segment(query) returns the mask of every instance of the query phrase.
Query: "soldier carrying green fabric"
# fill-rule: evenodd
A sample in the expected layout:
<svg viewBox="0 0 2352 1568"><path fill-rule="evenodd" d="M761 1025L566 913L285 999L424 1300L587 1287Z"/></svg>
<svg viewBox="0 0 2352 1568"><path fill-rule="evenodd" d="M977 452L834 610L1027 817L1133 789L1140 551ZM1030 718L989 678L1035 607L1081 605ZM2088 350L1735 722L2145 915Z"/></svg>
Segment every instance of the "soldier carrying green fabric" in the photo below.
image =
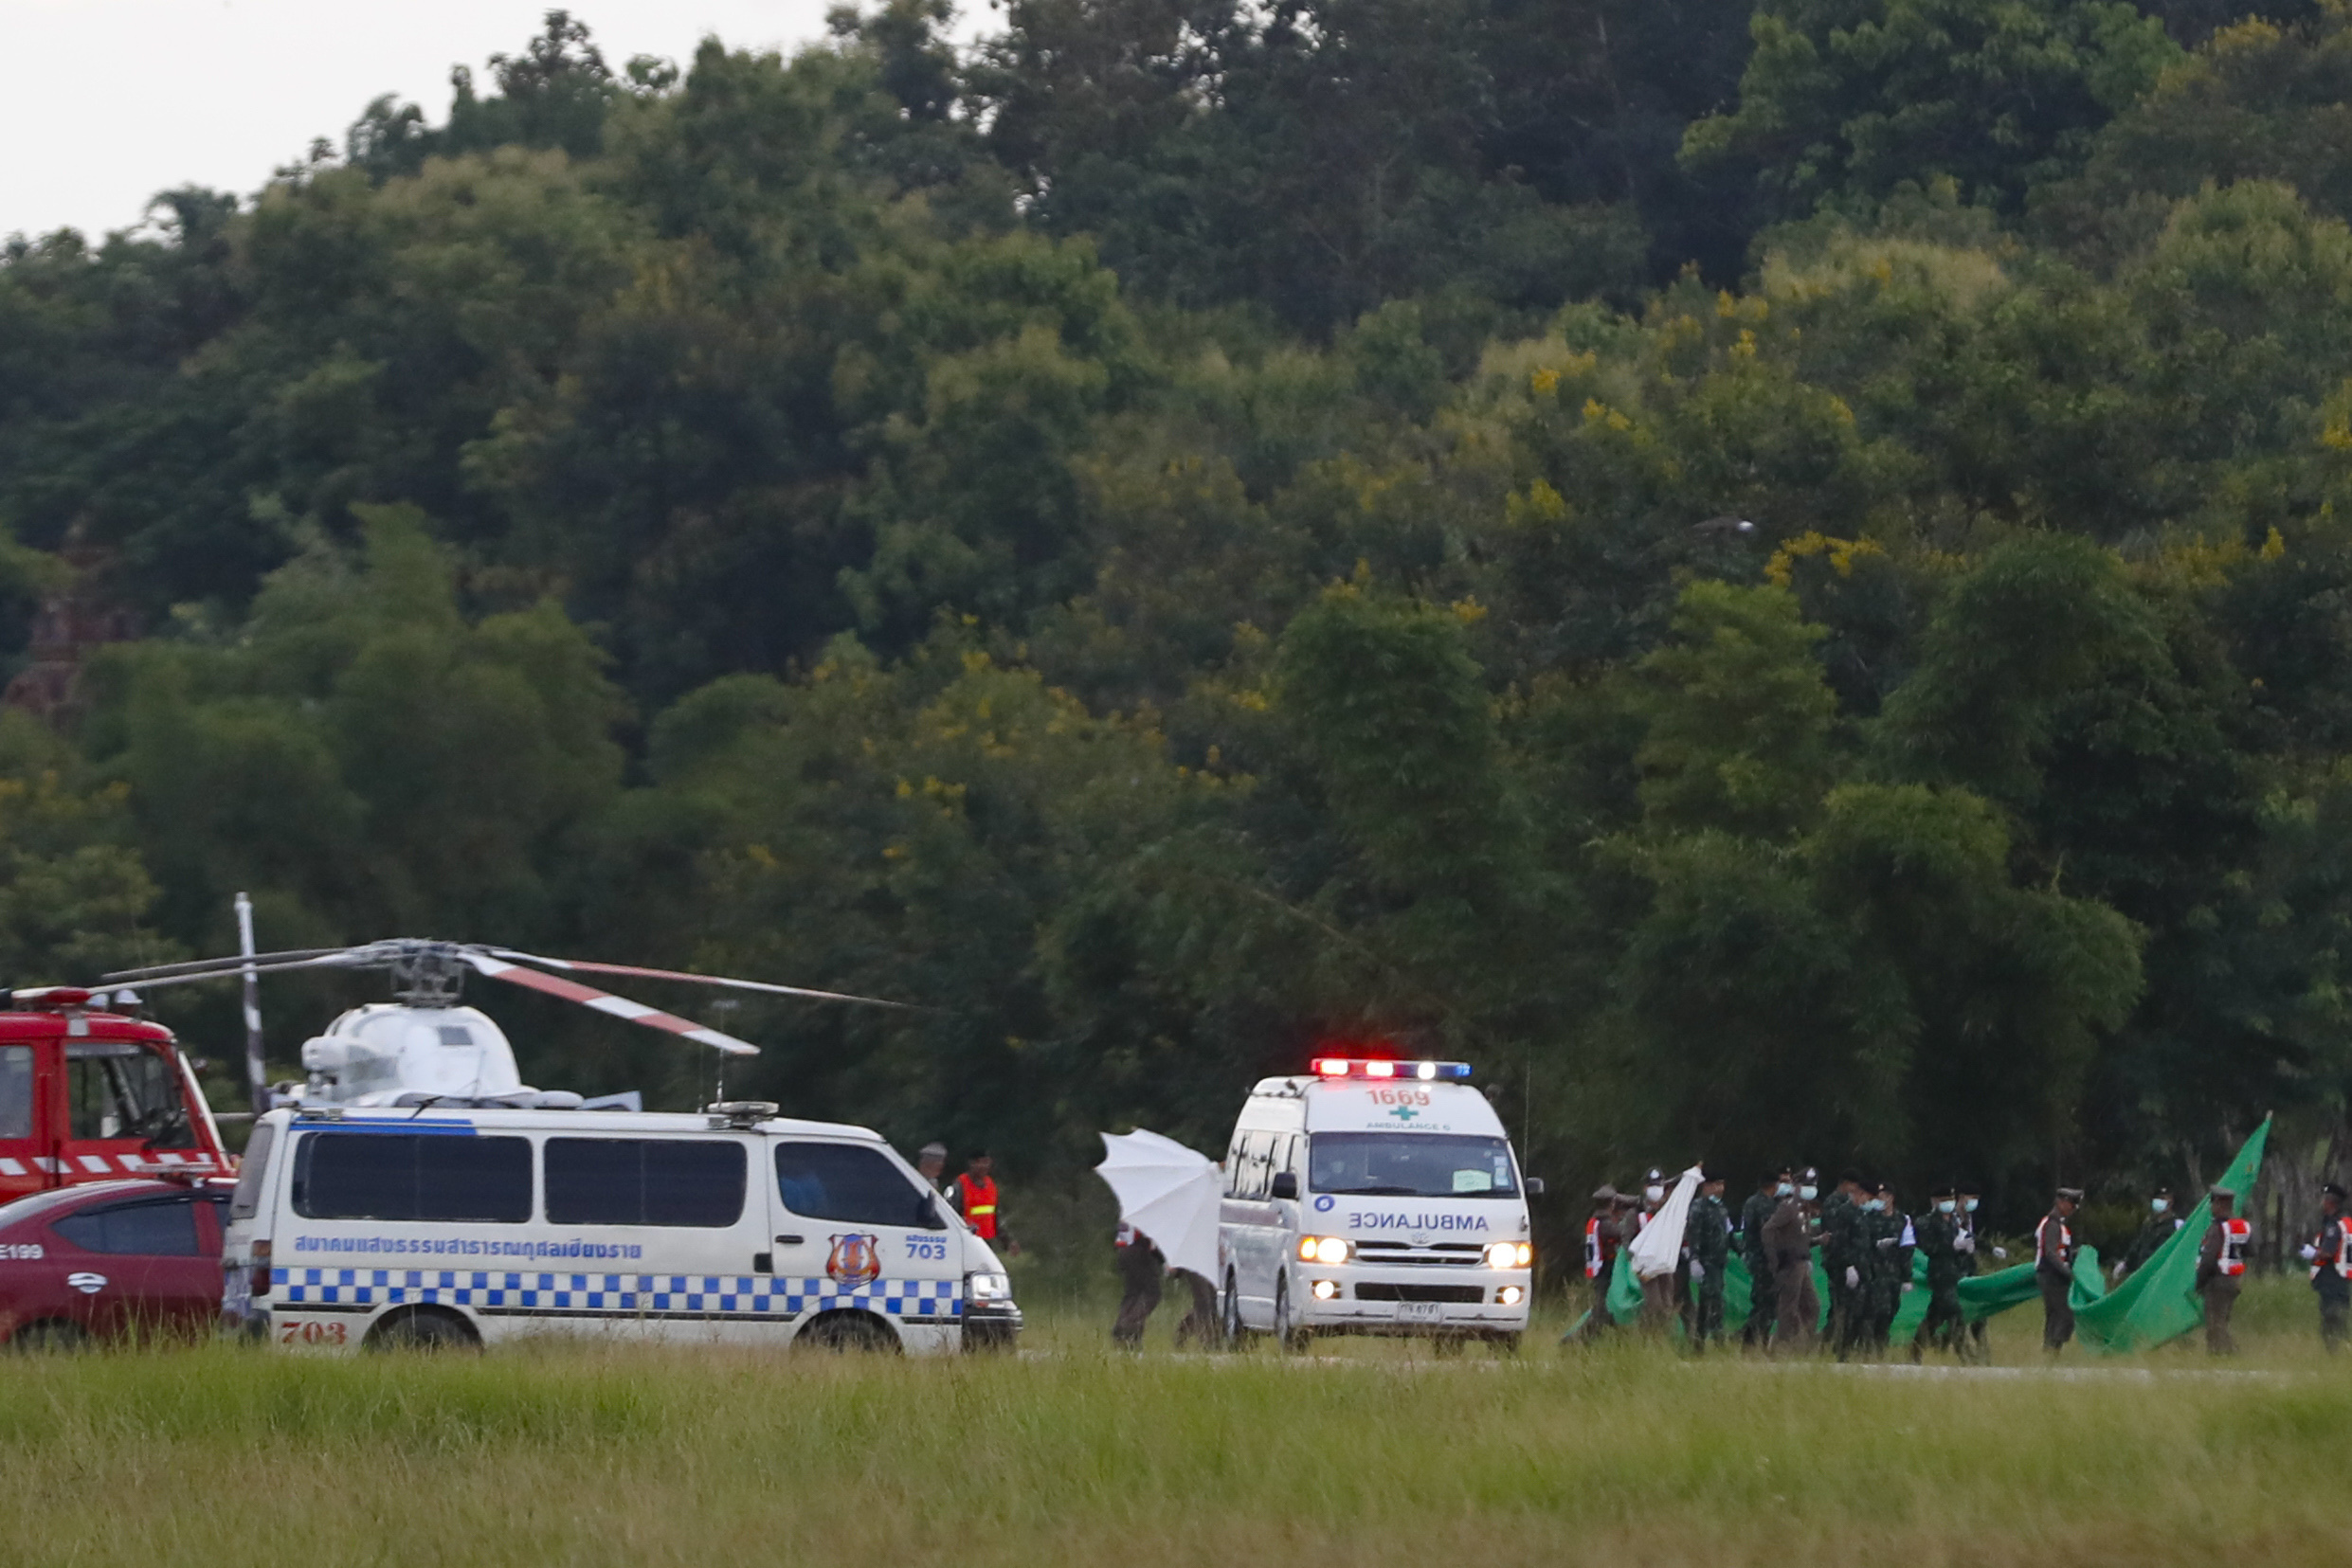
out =
<svg viewBox="0 0 2352 1568"><path fill-rule="evenodd" d="M1861 1179L1857 1170L1843 1171L1836 1188L1821 1201L1819 1215L1822 1258L1831 1295L1830 1337L1833 1348L1841 1361L1866 1339L1869 1293L1865 1271L1869 1264L1867 1225L1862 1205Z"/></svg>
<svg viewBox="0 0 2352 1568"><path fill-rule="evenodd" d="M1915 1362L1927 1347L1958 1352L1965 1348L1961 1343L1963 1321L1958 1291L1959 1281L1971 1271L1969 1261L1958 1248L1961 1232L1957 1193L1946 1183L1931 1192L1931 1210L1915 1224L1917 1253L1926 1260L1927 1286L1929 1292L1928 1307L1910 1349Z"/></svg>
<svg viewBox="0 0 2352 1568"><path fill-rule="evenodd" d="M1764 1178L1757 1192L1747 1198L1740 1214L1739 1250L1750 1278L1750 1312L1741 1335L1743 1345L1759 1349L1768 1344L1778 1294L1771 1252L1763 1234L1782 1198L1795 1194L1793 1171L1785 1167Z"/></svg>
<svg viewBox="0 0 2352 1568"><path fill-rule="evenodd" d="M2179 1231L2184 1221L2173 1212L2173 1199L2169 1188L2160 1187L2151 1198L2148 1217L2140 1229L2126 1257L2115 1271L2117 1279L2127 1277L2146 1264L2156 1252Z"/></svg>
<svg viewBox="0 0 2352 1568"><path fill-rule="evenodd" d="M1689 1340L1693 1351L1703 1355L1709 1341L1722 1337L1725 1278L1729 1247L1729 1217L1722 1198L1724 1180L1718 1172L1707 1169L1686 1217L1683 1239L1687 1254L1691 1317Z"/></svg>
<svg viewBox="0 0 2352 1568"><path fill-rule="evenodd" d="M1903 1294L1910 1289L1913 1241L1909 1217L1899 1210L1892 1188L1881 1181L1867 1195L1865 1205L1865 1235L1868 1241L1866 1343L1873 1354L1884 1353Z"/></svg>

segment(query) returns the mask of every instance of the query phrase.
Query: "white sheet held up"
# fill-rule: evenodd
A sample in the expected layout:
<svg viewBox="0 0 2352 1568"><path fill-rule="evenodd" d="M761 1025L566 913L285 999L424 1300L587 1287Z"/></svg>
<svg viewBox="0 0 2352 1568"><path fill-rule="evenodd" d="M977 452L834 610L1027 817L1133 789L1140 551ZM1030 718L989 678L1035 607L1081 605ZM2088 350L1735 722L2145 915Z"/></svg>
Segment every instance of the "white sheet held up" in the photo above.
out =
<svg viewBox="0 0 2352 1568"><path fill-rule="evenodd" d="M1685 1170L1661 1207L1637 1237L1627 1245L1629 1265L1637 1277L1646 1279L1673 1273L1676 1268L1691 1204L1704 1173L1697 1165Z"/></svg>
<svg viewBox="0 0 2352 1568"><path fill-rule="evenodd" d="M1121 1221L1136 1226L1158 1246L1170 1266L1188 1270L1213 1281L1218 1277L1218 1242L1223 1185L1216 1162L1148 1129L1125 1135L1101 1134L1107 1158L1095 1169L1118 1197Z"/></svg>

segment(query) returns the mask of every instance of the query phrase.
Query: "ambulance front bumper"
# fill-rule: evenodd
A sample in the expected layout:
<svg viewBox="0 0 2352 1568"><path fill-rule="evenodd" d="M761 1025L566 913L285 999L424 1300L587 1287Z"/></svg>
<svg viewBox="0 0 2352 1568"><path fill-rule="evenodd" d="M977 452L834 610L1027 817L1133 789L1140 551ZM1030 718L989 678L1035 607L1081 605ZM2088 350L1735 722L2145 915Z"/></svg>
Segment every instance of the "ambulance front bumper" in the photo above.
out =
<svg viewBox="0 0 2352 1568"><path fill-rule="evenodd" d="M1296 1319L1302 1326L1326 1331L1386 1334L1461 1333L1501 1335L1524 1332L1529 1318L1533 1271L1475 1267L1443 1268L1305 1264L1298 1273Z"/></svg>

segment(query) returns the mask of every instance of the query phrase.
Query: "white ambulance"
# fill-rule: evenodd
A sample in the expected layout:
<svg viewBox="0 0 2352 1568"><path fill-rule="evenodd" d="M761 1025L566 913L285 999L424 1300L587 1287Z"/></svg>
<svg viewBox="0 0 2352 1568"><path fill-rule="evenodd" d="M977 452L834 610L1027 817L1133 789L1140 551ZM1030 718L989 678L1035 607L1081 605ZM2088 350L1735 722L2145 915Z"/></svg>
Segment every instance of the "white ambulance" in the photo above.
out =
<svg viewBox="0 0 2352 1568"><path fill-rule="evenodd" d="M425 1105L415 1108L286 1108L258 1121L228 1208L223 1312L231 1325L285 1347L332 1350L395 1345L479 1345L551 1331L620 1337L924 1351L1010 1345L1022 1323L1002 1263L881 1138L863 1127L782 1118L770 1103L716 1104L700 1115Z"/></svg>
<svg viewBox="0 0 2352 1568"><path fill-rule="evenodd" d="M1462 1063L1321 1057L1309 1075L1268 1078L1257 1084L1239 1117L1229 1150L1220 1236L1222 1308L1227 1336L1238 1344L1251 1332L1271 1333L1285 1348L1298 1348L1314 1333L1412 1334L1450 1341L1484 1338L1515 1348L1529 1322L1533 1259L1527 1199L1542 1186L1522 1177L1503 1126Z"/></svg>

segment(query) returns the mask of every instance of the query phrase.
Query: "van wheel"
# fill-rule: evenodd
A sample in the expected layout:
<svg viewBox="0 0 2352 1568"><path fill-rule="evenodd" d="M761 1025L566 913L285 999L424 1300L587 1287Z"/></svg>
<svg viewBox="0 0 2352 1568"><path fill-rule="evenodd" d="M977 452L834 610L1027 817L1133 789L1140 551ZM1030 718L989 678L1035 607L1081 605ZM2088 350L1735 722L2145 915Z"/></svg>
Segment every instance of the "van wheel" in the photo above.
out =
<svg viewBox="0 0 2352 1568"><path fill-rule="evenodd" d="M377 1352L429 1352L480 1350L479 1338L470 1325L450 1312L418 1309L388 1318L372 1327L362 1343L363 1349Z"/></svg>
<svg viewBox="0 0 2352 1568"><path fill-rule="evenodd" d="M90 1337L80 1325L64 1321L47 1321L32 1324L20 1329L8 1341L10 1348L28 1354L49 1354L77 1352L90 1347Z"/></svg>
<svg viewBox="0 0 2352 1568"><path fill-rule="evenodd" d="M1277 1278L1275 1303L1273 1332L1278 1347L1287 1353L1304 1351L1311 1342L1312 1334L1294 1324L1288 1295L1287 1276Z"/></svg>
<svg viewBox="0 0 2352 1568"><path fill-rule="evenodd" d="M836 1353L884 1353L901 1350L899 1342L887 1326L863 1312L843 1311L825 1314L813 1321L794 1341L796 1346Z"/></svg>
<svg viewBox="0 0 2352 1568"><path fill-rule="evenodd" d="M1221 1316L1225 1348L1237 1351L1246 1348L1253 1336L1241 1319L1237 1274L1229 1270L1225 1275L1221 1303Z"/></svg>
<svg viewBox="0 0 2352 1568"><path fill-rule="evenodd" d="M1523 1335L1519 1332L1506 1332L1491 1340L1495 1355L1500 1358L1514 1358L1520 1353Z"/></svg>

